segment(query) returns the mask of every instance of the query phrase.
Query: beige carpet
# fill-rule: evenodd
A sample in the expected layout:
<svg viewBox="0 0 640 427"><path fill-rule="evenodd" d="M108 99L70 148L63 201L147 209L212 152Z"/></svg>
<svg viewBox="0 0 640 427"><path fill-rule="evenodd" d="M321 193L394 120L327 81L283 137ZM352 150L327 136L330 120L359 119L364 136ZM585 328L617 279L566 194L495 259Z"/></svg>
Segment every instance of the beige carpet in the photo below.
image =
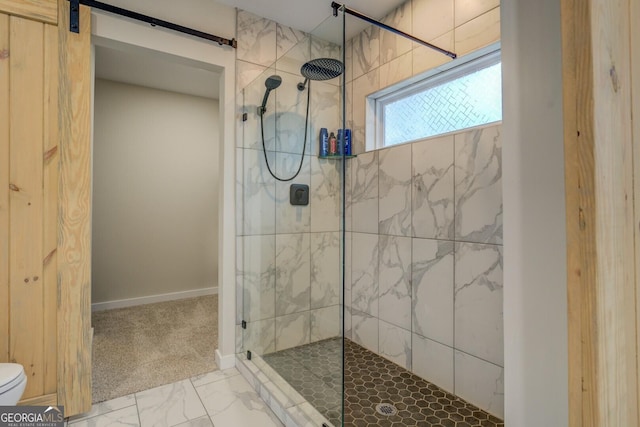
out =
<svg viewBox="0 0 640 427"><path fill-rule="evenodd" d="M96 312L91 316L94 329L93 350L93 403L100 402L216 370L214 352L217 347L218 315L218 295L209 296Z"/></svg>

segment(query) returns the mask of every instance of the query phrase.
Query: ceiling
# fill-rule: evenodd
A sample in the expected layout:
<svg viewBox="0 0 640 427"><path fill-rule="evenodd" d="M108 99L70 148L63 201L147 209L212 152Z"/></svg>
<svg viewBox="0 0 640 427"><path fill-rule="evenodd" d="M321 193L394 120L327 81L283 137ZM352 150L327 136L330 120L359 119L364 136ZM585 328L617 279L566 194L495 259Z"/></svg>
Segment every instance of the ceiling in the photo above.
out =
<svg viewBox="0 0 640 427"><path fill-rule="evenodd" d="M95 74L98 78L174 92L214 99L219 99L219 82L220 74L213 71L201 69L191 66L170 61L151 51L145 51L144 53L127 51L96 45L95 52Z"/></svg>
<svg viewBox="0 0 640 427"><path fill-rule="evenodd" d="M213 71L200 69L195 67L170 61L150 51L142 53L115 49L103 46L96 46L95 54L96 64L95 69L96 77L104 79L163 90L216 99L220 98L218 91L220 74ZM311 33L320 24L332 15L331 0L213 0L219 3L238 8L300 30ZM379 20L406 0L352 0L345 4L358 11ZM347 39L363 30L369 24L356 18L350 17L347 23ZM323 25L324 32L338 32L333 30L336 25ZM316 35L322 37L320 28Z"/></svg>

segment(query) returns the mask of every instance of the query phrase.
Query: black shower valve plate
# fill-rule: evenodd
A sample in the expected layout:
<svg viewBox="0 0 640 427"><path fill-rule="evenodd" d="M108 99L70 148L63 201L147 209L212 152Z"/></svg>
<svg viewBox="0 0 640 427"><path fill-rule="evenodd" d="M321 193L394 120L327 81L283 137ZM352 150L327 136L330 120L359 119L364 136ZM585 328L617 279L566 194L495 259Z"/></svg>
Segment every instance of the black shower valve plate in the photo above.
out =
<svg viewBox="0 0 640 427"><path fill-rule="evenodd" d="M309 204L309 186L302 184L291 184L290 189L290 201L291 205L298 205L305 206Z"/></svg>

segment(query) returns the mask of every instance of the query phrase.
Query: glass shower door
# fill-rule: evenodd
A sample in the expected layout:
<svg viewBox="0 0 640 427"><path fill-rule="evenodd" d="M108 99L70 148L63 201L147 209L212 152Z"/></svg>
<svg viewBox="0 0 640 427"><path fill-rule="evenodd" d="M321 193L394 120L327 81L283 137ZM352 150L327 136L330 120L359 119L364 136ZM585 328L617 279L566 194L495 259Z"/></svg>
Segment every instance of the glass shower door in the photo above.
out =
<svg viewBox="0 0 640 427"><path fill-rule="evenodd" d="M301 72L301 68L315 59L327 58L342 71L342 19L330 17L309 35L279 26L277 60L241 89L240 126L241 142L237 148L238 172L239 222L237 244L238 288L239 299L238 310L242 342L239 349L302 411L319 424L342 425L342 384L343 334L342 311L344 224L343 191L344 186L343 157L335 151L332 156L320 155L319 134L323 127L336 138L343 119L343 105L340 73L321 77L315 74Z"/></svg>

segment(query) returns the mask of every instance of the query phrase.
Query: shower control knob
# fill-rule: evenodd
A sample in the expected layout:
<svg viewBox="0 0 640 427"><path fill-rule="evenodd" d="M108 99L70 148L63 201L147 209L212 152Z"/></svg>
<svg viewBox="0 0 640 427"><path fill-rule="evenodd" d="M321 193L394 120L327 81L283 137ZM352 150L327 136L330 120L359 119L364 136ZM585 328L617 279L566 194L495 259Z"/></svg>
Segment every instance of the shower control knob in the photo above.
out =
<svg viewBox="0 0 640 427"><path fill-rule="evenodd" d="M290 187L290 204L295 206L296 205L300 205L305 206L309 204L309 186L302 184L292 184Z"/></svg>

